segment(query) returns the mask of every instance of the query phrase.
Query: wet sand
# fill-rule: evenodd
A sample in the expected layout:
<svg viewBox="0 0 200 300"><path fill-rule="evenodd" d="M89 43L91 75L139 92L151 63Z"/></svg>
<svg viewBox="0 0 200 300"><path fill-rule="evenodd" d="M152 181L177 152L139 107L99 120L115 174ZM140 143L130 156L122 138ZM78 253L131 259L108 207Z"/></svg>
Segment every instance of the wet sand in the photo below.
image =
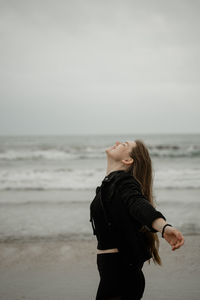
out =
<svg viewBox="0 0 200 300"><path fill-rule="evenodd" d="M0 300L17 300L21 299L34 300L48 299L49 300L94 300L99 282L99 276L96 264L96 240L93 236L91 240L46 241L20 241L4 242L0 243ZM152 259L150 265L146 262L143 267L146 283L143 299L147 300L200 300L200 236L198 235L185 236L185 244L179 249L175 251L171 251L171 247L160 237L160 255L164 266L154 265Z"/></svg>

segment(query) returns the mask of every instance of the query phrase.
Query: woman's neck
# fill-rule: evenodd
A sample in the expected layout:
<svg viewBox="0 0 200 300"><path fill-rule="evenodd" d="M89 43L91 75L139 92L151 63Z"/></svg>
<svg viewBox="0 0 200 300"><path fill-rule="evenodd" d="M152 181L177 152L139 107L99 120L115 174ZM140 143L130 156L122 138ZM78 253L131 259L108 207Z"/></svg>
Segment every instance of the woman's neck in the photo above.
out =
<svg viewBox="0 0 200 300"><path fill-rule="evenodd" d="M116 162L111 163L113 162L109 162L107 163L107 167L106 176L107 176L112 172L120 170L124 170L125 172L126 168L124 166L114 163Z"/></svg>

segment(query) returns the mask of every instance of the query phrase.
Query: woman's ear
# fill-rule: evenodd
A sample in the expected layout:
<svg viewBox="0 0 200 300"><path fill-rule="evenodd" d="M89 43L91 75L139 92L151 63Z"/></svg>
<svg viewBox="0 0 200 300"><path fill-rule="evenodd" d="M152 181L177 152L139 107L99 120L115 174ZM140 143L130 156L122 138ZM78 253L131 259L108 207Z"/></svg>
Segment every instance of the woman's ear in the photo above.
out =
<svg viewBox="0 0 200 300"><path fill-rule="evenodd" d="M134 161L133 158L129 158L129 159L122 160L122 163L126 164L124 165L129 165L133 164Z"/></svg>

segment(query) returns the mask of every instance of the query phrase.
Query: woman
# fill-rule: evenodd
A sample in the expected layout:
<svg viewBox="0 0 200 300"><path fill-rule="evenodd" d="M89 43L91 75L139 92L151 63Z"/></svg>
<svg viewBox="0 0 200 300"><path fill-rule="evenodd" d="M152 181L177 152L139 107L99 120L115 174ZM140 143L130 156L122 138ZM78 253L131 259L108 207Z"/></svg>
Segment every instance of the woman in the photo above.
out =
<svg viewBox="0 0 200 300"><path fill-rule="evenodd" d="M155 205L153 201L152 184L152 165L150 156L147 148L141 139L136 141L117 142L112 146L106 149L107 159L107 172L101 186L96 188L96 195L90 206L90 221L92 222L93 232L96 235L98 243L97 248L97 264L100 277L100 281L96 296L96 300L127 300L132 299L138 300L142 298L145 287L145 279L142 270L144 262L152 258L154 262L160 265L162 264L158 253L159 243L157 232L160 232L162 237L171 245L173 251L181 247L184 243L183 235L174 227L166 222L165 216L160 212L155 209Z"/></svg>

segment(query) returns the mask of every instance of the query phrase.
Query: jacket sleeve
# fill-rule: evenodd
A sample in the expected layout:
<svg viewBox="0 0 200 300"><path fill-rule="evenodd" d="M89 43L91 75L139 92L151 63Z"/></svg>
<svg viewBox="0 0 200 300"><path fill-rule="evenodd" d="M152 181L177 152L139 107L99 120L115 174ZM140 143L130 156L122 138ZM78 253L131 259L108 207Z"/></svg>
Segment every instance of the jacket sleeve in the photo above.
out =
<svg viewBox="0 0 200 300"><path fill-rule="evenodd" d="M156 210L152 205L143 195L139 186L131 180L126 180L118 186L120 195L120 197L128 209L129 212L132 218L137 220L140 223L146 227L150 232L155 232L153 233L159 232L151 226L154 220L158 218L163 218L166 222L166 219L161 212Z"/></svg>

